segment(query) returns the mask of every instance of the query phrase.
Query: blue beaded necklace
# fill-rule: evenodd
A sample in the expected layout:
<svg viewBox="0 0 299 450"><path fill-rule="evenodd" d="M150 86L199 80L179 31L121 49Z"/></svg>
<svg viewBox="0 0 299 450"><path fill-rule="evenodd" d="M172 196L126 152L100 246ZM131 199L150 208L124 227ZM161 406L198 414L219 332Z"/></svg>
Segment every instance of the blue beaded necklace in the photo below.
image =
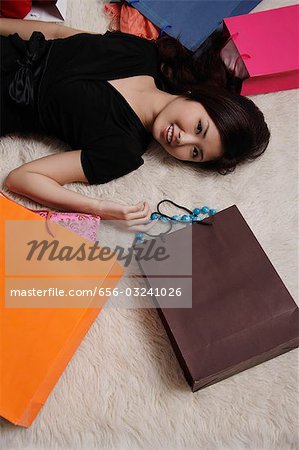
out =
<svg viewBox="0 0 299 450"><path fill-rule="evenodd" d="M158 203L157 207L157 211L151 214L150 220L159 220L162 222L166 222L170 225L166 232L155 235L144 232L139 232L135 234L135 243L139 244L144 242L144 235L152 237L162 236L169 233L172 228L174 224L182 223L187 225L191 225L194 223L202 225L212 225L211 221L207 222L207 221L202 222L202 220L208 217L214 216L218 212L214 209L211 209L206 206L200 207L196 207L192 210L185 207L177 204L169 199L164 199ZM160 205L164 202L168 202L181 209L189 213L187 216L186 214L179 216L180 215L169 216L165 214L160 212ZM206 217L200 217L201 214Z"/></svg>

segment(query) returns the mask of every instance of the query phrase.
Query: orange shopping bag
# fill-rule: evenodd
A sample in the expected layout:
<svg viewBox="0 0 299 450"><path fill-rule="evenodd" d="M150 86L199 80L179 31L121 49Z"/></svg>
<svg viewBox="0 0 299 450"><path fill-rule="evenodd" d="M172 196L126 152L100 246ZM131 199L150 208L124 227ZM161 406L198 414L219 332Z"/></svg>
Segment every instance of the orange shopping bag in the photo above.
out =
<svg viewBox="0 0 299 450"><path fill-rule="evenodd" d="M50 223L55 237L49 236L44 218L6 198L0 194L0 363L0 415L15 424L27 427L31 425L84 336L96 318L106 300L106 296L98 296L108 288L114 289L125 271L112 254L107 258L107 248L104 258L91 261L84 257L83 250L89 248L92 243L56 223ZM52 245L42 254L37 245L46 242ZM76 294L88 288L91 296L77 298ZM69 258L71 249L82 258ZM40 252L33 255L32 248L33 244ZM41 292L42 296L33 296L34 292ZM59 297L57 293L65 291L64 296ZM55 246L57 254L52 253ZM52 254L48 253L51 247Z"/></svg>

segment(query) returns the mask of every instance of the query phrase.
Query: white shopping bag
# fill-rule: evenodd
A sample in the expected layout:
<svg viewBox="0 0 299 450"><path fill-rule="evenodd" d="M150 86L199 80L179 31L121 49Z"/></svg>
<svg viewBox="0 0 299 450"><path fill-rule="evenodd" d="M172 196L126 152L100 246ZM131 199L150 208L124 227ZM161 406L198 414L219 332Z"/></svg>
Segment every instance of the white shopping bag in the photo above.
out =
<svg viewBox="0 0 299 450"><path fill-rule="evenodd" d="M67 0L57 0L55 4L47 4L43 5L39 4L33 4L30 12L24 18L24 20L38 20L52 22L62 22L65 20L66 16L67 4Z"/></svg>

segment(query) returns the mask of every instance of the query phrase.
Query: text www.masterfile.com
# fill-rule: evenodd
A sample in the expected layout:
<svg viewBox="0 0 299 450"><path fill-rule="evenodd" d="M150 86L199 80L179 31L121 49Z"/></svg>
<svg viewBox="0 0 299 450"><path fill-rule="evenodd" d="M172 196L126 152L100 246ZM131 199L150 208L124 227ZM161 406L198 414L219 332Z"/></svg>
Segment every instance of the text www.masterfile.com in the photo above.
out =
<svg viewBox="0 0 299 450"><path fill-rule="evenodd" d="M74 296L95 296L98 292L98 286L93 289L72 289L66 290L55 287L51 287L44 289L38 289L33 287L29 289L9 289L9 293L11 297L40 297L51 296L55 297Z"/></svg>

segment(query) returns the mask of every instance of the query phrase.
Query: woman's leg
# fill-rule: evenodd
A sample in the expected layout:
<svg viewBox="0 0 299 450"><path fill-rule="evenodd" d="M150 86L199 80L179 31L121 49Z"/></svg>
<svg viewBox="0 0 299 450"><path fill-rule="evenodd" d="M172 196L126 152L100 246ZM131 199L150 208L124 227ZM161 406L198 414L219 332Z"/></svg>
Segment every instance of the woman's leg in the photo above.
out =
<svg viewBox="0 0 299 450"><path fill-rule="evenodd" d="M18 33L21 38L25 40L29 40L31 35L35 31L39 31L44 34L45 38L48 40L60 38L64 38L72 36L77 34L84 33L99 34L88 31L80 30L65 26L60 24L52 23L41 21L36 21L17 19L0 18L0 35L7 36L14 33Z"/></svg>

